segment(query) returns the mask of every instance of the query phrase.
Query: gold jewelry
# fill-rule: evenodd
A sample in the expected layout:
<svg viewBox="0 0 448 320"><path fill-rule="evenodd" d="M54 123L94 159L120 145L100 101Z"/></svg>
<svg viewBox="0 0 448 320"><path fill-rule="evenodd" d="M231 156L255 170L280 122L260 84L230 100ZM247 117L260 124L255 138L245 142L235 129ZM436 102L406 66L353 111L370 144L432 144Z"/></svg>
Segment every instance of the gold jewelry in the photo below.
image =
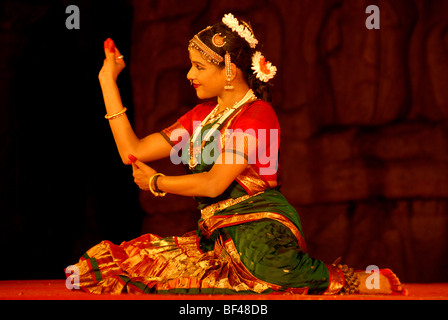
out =
<svg viewBox="0 0 448 320"><path fill-rule="evenodd" d="M212 112L206 124L209 124L213 123L222 116L229 110L230 110L230 107L228 107L220 112L218 114L217 111L219 108L219 103L217 106Z"/></svg>
<svg viewBox="0 0 448 320"><path fill-rule="evenodd" d="M211 137L232 114L232 113L245 104L256 99L254 92L250 88L244 97L240 101L236 102L232 108L227 108L223 115L219 117L219 120L214 124L205 137L201 137L201 142L197 141L200 134L201 136L202 129L216 113L219 107L219 103L211 113L209 113L201 123L195 130L190 140L190 155L189 168L194 169L198 164L198 160L195 158L200 157L201 151L205 144ZM198 146L194 146L195 143Z"/></svg>
<svg viewBox="0 0 448 320"><path fill-rule="evenodd" d="M106 114L105 117L105 119L110 120L112 120L122 116L123 115L124 115L127 110L128 109L124 107L122 110L117 113L110 115Z"/></svg>
<svg viewBox="0 0 448 320"><path fill-rule="evenodd" d="M161 176L165 176L165 175L161 173L157 173L150 177L149 182L149 188L151 192L156 197L163 197L168 193L164 192L160 191L160 190L157 185L157 179Z"/></svg>
<svg viewBox="0 0 448 320"><path fill-rule="evenodd" d="M345 281L345 285L344 286L341 290L339 294L343 295L354 294L358 293L359 291L359 280L357 274L355 273L353 268L349 268L347 265L337 264L337 268L341 270L344 276Z"/></svg>
<svg viewBox="0 0 448 320"><path fill-rule="evenodd" d="M211 28L210 26L201 31L191 39L188 48L190 50L194 48L195 49L202 53L201 54L205 56L207 61L219 66L220 63L224 61L223 57L210 48L200 40L199 35L203 32Z"/></svg>
<svg viewBox="0 0 448 320"><path fill-rule="evenodd" d="M231 57L229 53L227 52L226 51L225 58L225 68L227 80L227 83L225 87L223 88L226 90L233 90L234 88L232 84L231 83L231 78L233 74L232 72L231 65Z"/></svg>
<svg viewBox="0 0 448 320"><path fill-rule="evenodd" d="M216 33L212 38L212 42L215 47L219 47L220 48L222 47L227 43L223 40L227 37L221 35L221 33Z"/></svg>
<svg viewBox="0 0 448 320"><path fill-rule="evenodd" d="M116 58L117 59L123 59L124 57L125 56L121 55Z"/></svg>

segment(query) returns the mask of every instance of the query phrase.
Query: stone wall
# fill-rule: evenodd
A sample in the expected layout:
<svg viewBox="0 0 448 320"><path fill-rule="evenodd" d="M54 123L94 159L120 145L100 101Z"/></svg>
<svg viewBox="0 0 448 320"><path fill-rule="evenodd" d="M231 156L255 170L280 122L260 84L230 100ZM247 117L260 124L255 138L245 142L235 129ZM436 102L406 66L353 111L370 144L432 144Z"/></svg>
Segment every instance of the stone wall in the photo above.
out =
<svg viewBox="0 0 448 320"><path fill-rule="evenodd" d="M250 21L267 57L279 70L272 90L274 103L282 128L281 175L283 193L300 213L311 256L330 262L340 256L348 263L360 269L372 264L394 269L405 282L448 281L446 270L448 266L448 124L448 2L441 0L418 0L362 1L358 0L274 1L208 1L204 0L178 1L135 1L130 65L135 111L135 129L142 136L168 126L198 102L186 79L189 63L186 47L189 39L202 28L220 19L224 13L231 12ZM142 231L164 235L181 234L194 228L199 215L192 200L174 196L158 199L147 193L140 193L140 203L147 214ZM367 30L365 8L371 4L377 4L381 13L381 30ZM182 174L184 169L173 167L167 160L153 164L156 169L168 174Z"/></svg>

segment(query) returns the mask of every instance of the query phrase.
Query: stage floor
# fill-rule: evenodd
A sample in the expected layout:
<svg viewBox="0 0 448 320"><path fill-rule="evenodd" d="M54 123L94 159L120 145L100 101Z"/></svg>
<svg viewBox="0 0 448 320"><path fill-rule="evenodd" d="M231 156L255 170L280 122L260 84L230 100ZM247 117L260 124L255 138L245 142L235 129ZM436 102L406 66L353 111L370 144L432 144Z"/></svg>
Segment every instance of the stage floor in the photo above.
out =
<svg viewBox="0 0 448 320"><path fill-rule="evenodd" d="M403 286L408 292L408 296L388 295L360 295L346 296L340 295L332 296L310 295L151 295L97 295L89 294L76 290L68 290L65 285L65 280L9 280L7 281L0 281L0 300L448 300L448 283L420 284L404 284Z"/></svg>

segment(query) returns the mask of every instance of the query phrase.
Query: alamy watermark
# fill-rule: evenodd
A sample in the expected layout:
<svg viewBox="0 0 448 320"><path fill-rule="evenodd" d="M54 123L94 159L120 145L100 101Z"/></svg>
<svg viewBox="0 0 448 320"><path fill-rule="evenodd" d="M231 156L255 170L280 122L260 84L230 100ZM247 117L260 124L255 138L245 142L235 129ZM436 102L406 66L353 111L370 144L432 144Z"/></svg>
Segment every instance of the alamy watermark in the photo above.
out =
<svg viewBox="0 0 448 320"><path fill-rule="evenodd" d="M65 270L67 277L65 284L66 284L66 288L70 290L76 289L80 289L80 276L79 267L78 267L74 265L69 265Z"/></svg>
<svg viewBox="0 0 448 320"><path fill-rule="evenodd" d="M80 10L78 6L74 5L68 5L65 11L66 14L70 14L66 19L65 24L67 29L71 30L72 29L80 29Z"/></svg>
<svg viewBox="0 0 448 320"><path fill-rule="evenodd" d="M380 10L378 6L374 5L370 5L366 7L365 13L369 15L365 22L366 28L370 30L375 29L380 29ZM66 7L65 13L70 15L66 19L65 24L67 29L71 30L74 29L80 29L80 10L78 6L74 5L70 5Z"/></svg>
<svg viewBox="0 0 448 320"><path fill-rule="evenodd" d="M375 29L380 29L380 10L378 6L374 5L370 5L366 8L365 12L366 14L370 14L368 18L366 19L365 24L366 28L370 30Z"/></svg>
<svg viewBox="0 0 448 320"><path fill-rule="evenodd" d="M178 141L173 147L170 154L170 159L173 164L200 164L211 165L215 163L222 164L243 164L246 159L249 164L260 164L260 175L271 175L276 173L278 168L279 133L279 129L247 129L243 131L242 129L227 129L223 131L222 136L220 131L212 129L204 130L200 136L191 138L189 132L185 129L177 129L172 131L169 137L171 141ZM195 121L192 128L196 128L200 123L199 121ZM190 139L194 140L190 146ZM235 154L240 156L235 158ZM220 156L223 150L224 154Z"/></svg>
<svg viewBox="0 0 448 320"><path fill-rule="evenodd" d="M380 270L378 266L374 265L370 265L366 268L365 273L367 274L371 274L366 278L365 282L366 288L370 290L375 289L377 290L380 289Z"/></svg>

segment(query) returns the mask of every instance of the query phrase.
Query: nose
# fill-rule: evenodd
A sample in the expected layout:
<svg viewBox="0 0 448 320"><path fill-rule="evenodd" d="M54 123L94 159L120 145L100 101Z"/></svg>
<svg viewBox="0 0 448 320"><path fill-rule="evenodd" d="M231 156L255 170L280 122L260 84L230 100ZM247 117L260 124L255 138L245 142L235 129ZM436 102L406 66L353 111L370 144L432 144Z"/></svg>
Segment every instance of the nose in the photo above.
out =
<svg viewBox="0 0 448 320"><path fill-rule="evenodd" d="M187 74L187 78L191 83L195 78L195 77L193 68L192 66Z"/></svg>

